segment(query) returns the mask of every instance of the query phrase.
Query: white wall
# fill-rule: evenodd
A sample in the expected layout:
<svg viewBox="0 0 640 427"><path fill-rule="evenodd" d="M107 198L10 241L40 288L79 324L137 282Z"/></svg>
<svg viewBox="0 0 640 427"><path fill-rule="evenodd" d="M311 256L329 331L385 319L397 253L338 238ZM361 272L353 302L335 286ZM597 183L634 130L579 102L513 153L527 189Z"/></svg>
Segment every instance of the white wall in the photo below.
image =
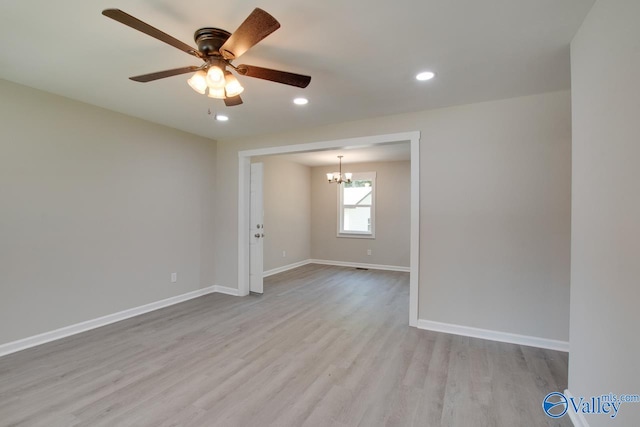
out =
<svg viewBox="0 0 640 427"><path fill-rule="evenodd" d="M219 187L217 258L217 285L237 287L238 151L264 147L421 130L420 173L421 207L419 318L558 340L568 340L570 229L570 180L571 176L570 93L563 91L532 96L378 118L286 133L218 142L218 176L225 179L225 185Z"/></svg>
<svg viewBox="0 0 640 427"><path fill-rule="evenodd" d="M213 141L5 81L0 79L0 344L12 341L184 293L213 284L214 219L216 146ZM178 272L178 283L170 284L170 272Z"/></svg>
<svg viewBox="0 0 640 427"><path fill-rule="evenodd" d="M263 263L265 272L274 269L309 259L311 240L310 236L311 218L310 167L282 159L278 157L266 157L251 159L255 162L259 161L264 164L263 188L264 200L264 220L265 230Z"/></svg>
<svg viewBox="0 0 640 427"><path fill-rule="evenodd" d="M640 27L640 2L634 0L600 1L596 3L572 42L571 49L573 128L573 187L571 297L571 350L569 362L569 388L573 395L587 397L609 393L640 393L640 341L639 337L640 311L638 307L640 296ZM640 403L622 405L615 423L606 416L589 416L587 420L592 427L609 425L626 426L640 426Z"/></svg>
<svg viewBox="0 0 640 427"><path fill-rule="evenodd" d="M323 166L311 168L311 179L312 206L311 213L311 257L315 259L384 265L391 266L409 267L410 235L410 161L405 161L386 162L343 164L343 172L376 172L375 229L375 239L337 237L338 208L338 185L326 183L326 174L336 170L336 166ZM371 249L372 254L367 256L367 249Z"/></svg>

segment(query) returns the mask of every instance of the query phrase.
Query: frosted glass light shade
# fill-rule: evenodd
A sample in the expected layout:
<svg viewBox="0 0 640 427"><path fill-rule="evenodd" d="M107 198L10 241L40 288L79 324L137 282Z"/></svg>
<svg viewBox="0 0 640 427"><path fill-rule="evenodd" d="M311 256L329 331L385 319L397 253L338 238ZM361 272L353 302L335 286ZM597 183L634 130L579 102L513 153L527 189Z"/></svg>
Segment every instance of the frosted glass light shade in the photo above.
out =
<svg viewBox="0 0 640 427"><path fill-rule="evenodd" d="M242 93L244 89L239 82L236 77L229 72L225 73L225 78L226 84L225 89L227 97L233 97L238 95Z"/></svg>
<svg viewBox="0 0 640 427"><path fill-rule="evenodd" d="M195 91L201 94L204 94L207 88L206 74L203 70L198 71L189 79L187 81L190 87Z"/></svg>
<svg viewBox="0 0 640 427"><path fill-rule="evenodd" d="M213 88L209 87L209 90L208 97L218 99L225 99L225 92L224 88Z"/></svg>
<svg viewBox="0 0 640 427"><path fill-rule="evenodd" d="M226 83L225 80L225 75L224 71L220 68L216 66L209 67L207 74L207 84L210 88L214 88L219 89L224 87Z"/></svg>

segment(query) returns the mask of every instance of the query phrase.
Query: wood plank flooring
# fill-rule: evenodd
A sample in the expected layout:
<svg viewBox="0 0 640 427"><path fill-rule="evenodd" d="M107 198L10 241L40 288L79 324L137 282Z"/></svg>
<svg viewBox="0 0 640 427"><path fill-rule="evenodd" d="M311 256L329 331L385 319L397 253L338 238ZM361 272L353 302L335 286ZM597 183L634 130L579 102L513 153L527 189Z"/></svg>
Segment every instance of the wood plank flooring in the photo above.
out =
<svg viewBox="0 0 640 427"><path fill-rule="evenodd" d="M566 389L568 356L564 353L419 330L408 327L408 273L357 270L349 268L309 265L265 279L265 295L240 298L216 293L51 343L0 358L0 426L163 426L510 426L572 426L568 418L554 421L543 414L540 403L548 392Z"/></svg>

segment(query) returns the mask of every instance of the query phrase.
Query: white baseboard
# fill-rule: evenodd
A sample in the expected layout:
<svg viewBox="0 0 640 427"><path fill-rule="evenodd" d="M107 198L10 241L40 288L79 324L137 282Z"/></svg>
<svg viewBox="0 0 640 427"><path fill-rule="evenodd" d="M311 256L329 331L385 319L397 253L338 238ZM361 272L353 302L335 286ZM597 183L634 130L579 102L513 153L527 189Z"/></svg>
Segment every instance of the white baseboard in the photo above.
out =
<svg viewBox="0 0 640 427"><path fill-rule="evenodd" d="M280 273L293 269L310 264L311 260L307 259L302 261L290 264L280 267L265 271L263 274L263 277L267 277Z"/></svg>
<svg viewBox="0 0 640 427"><path fill-rule="evenodd" d="M237 288L233 288L217 285L216 285L211 288L213 288L213 292L218 293L220 293L233 296L239 296L239 291Z"/></svg>
<svg viewBox="0 0 640 427"><path fill-rule="evenodd" d="M410 272L410 267L374 264L360 263L348 262L328 260L310 259L308 263L315 264L337 266L357 268L371 269L378 270L395 271L404 272Z"/></svg>
<svg viewBox="0 0 640 427"><path fill-rule="evenodd" d="M577 413L571 410L571 408L567 408L567 414L573 423L574 427L589 427L587 422L582 413ZM567 399L574 397L568 389L567 389L563 393Z"/></svg>
<svg viewBox="0 0 640 427"><path fill-rule="evenodd" d="M0 357L29 348L90 330L163 308L205 295L216 292L235 296L239 295L238 289L215 285L158 301L97 318L75 324L33 336L0 345Z"/></svg>
<svg viewBox="0 0 640 427"><path fill-rule="evenodd" d="M555 350L565 352L569 352L569 342L522 335L504 332L489 330L471 327L419 319L417 327L421 329L447 333L489 340Z"/></svg>
<svg viewBox="0 0 640 427"><path fill-rule="evenodd" d="M356 268L361 268L379 270L410 272L410 267L373 264L359 263L339 261L314 259L308 259L302 261L265 271L262 277L267 277L293 269L310 264L314 264L336 266Z"/></svg>

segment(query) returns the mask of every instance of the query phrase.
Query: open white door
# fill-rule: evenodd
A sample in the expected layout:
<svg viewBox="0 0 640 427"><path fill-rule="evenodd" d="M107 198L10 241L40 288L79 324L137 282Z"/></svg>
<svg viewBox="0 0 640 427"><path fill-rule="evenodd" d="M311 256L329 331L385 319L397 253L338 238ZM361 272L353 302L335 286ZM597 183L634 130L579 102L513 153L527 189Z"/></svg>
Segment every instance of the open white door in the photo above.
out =
<svg viewBox="0 0 640 427"><path fill-rule="evenodd" d="M249 231L250 253L250 292L263 294L263 247L264 229L263 218L264 214L263 207L263 163L252 163L250 177L250 227Z"/></svg>

